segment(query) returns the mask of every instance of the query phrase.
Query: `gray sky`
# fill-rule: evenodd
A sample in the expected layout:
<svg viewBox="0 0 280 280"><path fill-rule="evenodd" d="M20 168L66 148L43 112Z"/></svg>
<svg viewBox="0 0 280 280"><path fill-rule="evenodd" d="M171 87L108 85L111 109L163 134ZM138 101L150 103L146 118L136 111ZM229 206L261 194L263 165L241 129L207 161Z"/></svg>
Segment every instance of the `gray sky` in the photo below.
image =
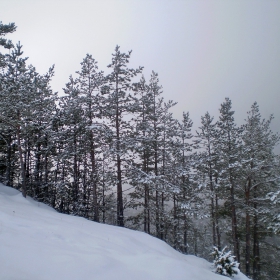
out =
<svg viewBox="0 0 280 280"><path fill-rule="evenodd" d="M111 54L117 44L121 46L121 51L126 52L132 48L131 67L144 66L144 74L147 81L152 70L159 73L160 82L163 87L165 99L171 99L178 102L173 114L180 119L183 111L189 111L195 127L199 127L201 115L208 111L217 117L219 108L225 97L232 99L236 122L240 125L246 117L246 113L255 100L259 103L262 116L266 118L272 113L275 117L272 127L274 131L280 131L280 1L276 0L156 0L55 0L0 0L0 20L4 23L15 22L18 27L17 31L8 37L15 42L20 41L25 54L40 73L44 73L51 65L55 64L55 77L52 84L54 90L61 93L69 75L80 69L80 63L87 53L92 54L99 64L100 69L105 70L111 59Z"/></svg>

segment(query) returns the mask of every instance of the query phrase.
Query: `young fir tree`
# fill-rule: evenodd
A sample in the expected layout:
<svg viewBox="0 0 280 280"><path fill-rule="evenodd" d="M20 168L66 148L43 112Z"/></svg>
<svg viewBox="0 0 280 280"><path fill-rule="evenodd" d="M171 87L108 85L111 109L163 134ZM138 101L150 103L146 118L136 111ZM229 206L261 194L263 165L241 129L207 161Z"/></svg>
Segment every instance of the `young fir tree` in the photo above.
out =
<svg viewBox="0 0 280 280"><path fill-rule="evenodd" d="M210 254L214 257L214 265L216 268L216 273L226 276L233 276L234 274L238 274L239 270L239 263L235 261L235 257L231 255L231 251L226 252L227 247L224 247L221 252L217 247L213 247L214 251Z"/></svg>

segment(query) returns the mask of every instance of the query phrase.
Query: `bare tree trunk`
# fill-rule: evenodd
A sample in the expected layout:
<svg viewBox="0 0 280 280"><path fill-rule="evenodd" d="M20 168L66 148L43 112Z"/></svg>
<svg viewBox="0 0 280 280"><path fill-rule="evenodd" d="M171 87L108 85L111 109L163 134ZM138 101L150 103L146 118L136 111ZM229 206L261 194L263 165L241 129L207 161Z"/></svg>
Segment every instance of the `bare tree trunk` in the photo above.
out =
<svg viewBox="0 0 280 280"><path fill-rule="evenodd" d="M239 242L237 230L237 219L236 215L235 198L235 186L234 181L232 168L230 166L229 168L229 172L230 192L231 207L232 221L232 239L234 247L234 255L235 255L238 262L240 263L240 257ZM231 161L232 152L231 141L231 136L229 132L228 133L228 147L229 163L229 167L232 162Z"/></svg>
<svg viewBox="0 0 280 280"><path fill-rule="evenodd" d="M234 248L234 254L236 257L238 262L240 262L239 245L239 241L237 231L237 223L236 212L235 203L234 192L234 188L232 185L230 189L231 200L232 224L232 236Z"/></svg>
<svg viewBox="0 0 280 280"><path fill-rule="evenodd" d="M95 222L99 222L99 209L97 195L97 176L95 154L95 150L93 136L93 132L91 132L90 142L90 146L91 164L92 171L91 174L91 178L93 189L93 200L94 216L94 220Z"/></svg>
<svg viewBox="0 0 280 280"><path fill-rule="evenodd" d="M41 150L40 144L38 142L37 146L36 157L35 155L36 160L34 173L35 192L37 196L39 192L40 178L40 174L41 158L40 154Z"/></svg>
<svg viewBox="0 0 280 280"><path fill-rule="evenodd" d="M210 184L211 198L211 209L212 227L212 231L213 245L215 246L219 245L217 243L217 235L216 231L217 227L216 223L217 219L217 216L215 204L215 198L216 194L214 192L214 188L212 178L212 172L211 163L209 167L210 169L209 176L210 180Z"/></svg>
<svg viewBox="0 0 280 280"><path fill-rule="evenodd" d="M260 278L260 261L259 242L259 233L258 222L257 209L257 205L256 201L254 201L254 214L253 237L253 279L255 280L259 280ZM254 190L254 199L256 199L257 195L256 194L256 187Z"/></svg>
<svg viewBox="0 0 280 280"><path fill-rule="evenodd" d="M221 249L221 235L219 225L219 221L217 212L219 208L218 203L218 197L216 193L215 196L215 214L216 224L215 222L216 228L217 242L217 246L220 251Z"/></svg>
<svg viewBox="0 0 280 280"><path fill-rule="evenodd" d="M160 237L160 230L159 213L159 197L158 186L156 182L156 198L155 196L156 202L156 235L159 239ZM155 176L158 176L158 172L157 159L157 148L156 146L155 153L155 165L154 169L155 173Z"/></svg>
<svg viewBox="0 0 280 280"><path fill-rule="evenodd" d="M249 213L250 201L249 203L250 198L251 180L251 178L248 178L248 180L247 184L245 188L245 196L246 214L246 246L245 259L246 275L249 276L250 276L250 252L251 246L250 241L251 243L250 224L250 217Z"/></svg>
<svg viewBox="0 0 280 280"><path fill-rule="evenodd" d="M73 136L74 136L73 143L74 147L73 148L74 152L73 163L73 199L72 204L73 202L73 210L75 214L79 210L77 209L78 197L78 191L79 193L78 186L78 176L79 178L78 172L77 155L77 146L76 131L76 127L74 127ZM84 170L86 170L85 168Z"/></svg>
<svg viewBox="0 0 280 280"><path fill-rule="evenodd" d="M154 170L155 176L158 176L158 149L156 125L156 119L154 119ZM158 186L156 182L156 197L155 195L156 203L156 235L159 239L160 237L160 230L159 211L159 197ZM153 111L154 117L156 114L156 106L155 95L154 98L154 113Z"/></svg>
<svg viewBox="0 0 280 280"><path fill-rule="evenodd" d="M186 215L184 212L184 253L187 254L188 254L188 228Z"/></svg>
<svg viewBox="0 0 280 280"><path fill-rule="evenodd" d="M177 221L177 209L176 200L176 196L177 195L173 194L173 207L174 211L173 216L174 223L173 230L173 245L174 249L177 249L178 247L177 232L178 228Z"/></svg>
<svg viewBox="0 0 280 280"><path fill-rule="evenodd" d="M17 125L17 129L16 133L17 139L18 148L20 163L21 170L22 188L22 193L23 197L26 197L26 182L25 169L23 157L23 153L21 143L20 126L21 125ZM18 115L19 117L19 112Z"/></svg>
<svg viewBox="0 0 280 280"><path fill-rule="evenodd" d="M150 197L149 196L149 188L148 184L144 184L144 232L150 234L150 216L149 201ZM143 158L144 156L143 165L143 170L147 175L148 170L147 157L146 151L144 151L144 153ZM145 131L144 133L144 138L145 136Z"/></svg>
<svg viewBox="0 0 280 280"><path fill-rule="evenodd" d="M160 221L160 239L163 240L164 240L164 203L165 197L164 199L164 194L162 191L161 196L161 211L160 216L161 214Z"/></svg>
<svg viewBox="0 0 280 280"><path fill-rule="evenodd" d="M48 177L49 173L48 166L48 161L49 157L48 156L48 152L46 152L45 155L45 162L44 167L45 171L44 178L44 199L46 202L49 197L49 192ZM47 142L46 145L48 145Z"/></svg>
<svg viewBox="0 0 280 280"><path fill-rule="evenodd" d="M118 85L118 79L116 82L116 133L116 141L117 141L116 145L117 155L117 225L123 227L124 227L124 214L123 203L122 182L122 171L121 166L120 145L120 119L119 121L120 116L118 100L118 90L119 92Z"/></svg>
<svg viewBox="0 0 280 280"><path fill-rule="evenodd" d="M102 221L105 225L106 217L105 200L105 177L104 179L105 175L105 167L104 156L103 154L102 169Z"/></svg>
<svg viewBox="0 0 280 280"><path fill-rule="evenodd" d="M6 182L7 186L12 186L11 177L12 162L11 160L12 152L12 148L11 146L12 142L11 135L9 132L7 139L7 151L6 168Z"/></svg>

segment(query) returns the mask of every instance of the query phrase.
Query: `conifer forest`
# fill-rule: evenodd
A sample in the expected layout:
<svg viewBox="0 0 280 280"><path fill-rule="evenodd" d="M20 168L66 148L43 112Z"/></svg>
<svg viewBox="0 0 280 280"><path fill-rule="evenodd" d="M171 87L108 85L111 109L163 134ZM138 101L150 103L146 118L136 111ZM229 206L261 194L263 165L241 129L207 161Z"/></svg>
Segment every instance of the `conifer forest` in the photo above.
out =
<svg viewBox="0 0 280 280"><path fill-rule="evenodd" d="M226 246L231 249L243 273L255 280L264 279L280 279L280 248L279 244L280 222L280 158L274 151L279 142L279 135L271 130L272 115L267 119L262 119L260 106L253 100L243 124L239 126L235 123L234 106L229 98L222 100L219 108L220 116L216 119L207 112L201 118L198 130L191 129L193 124L187 107L180 120L176 119L171 112L177 102L164 99L159 77L155 71L148 78L142 75L143 67L132 69L129 63L132 52L123 53L119 45L113 50L106 74L98 68L98 63L92 55L88 54L81 60L80 69L71 75L59 95L52 90L50 83L56 69L52 65L46 74L39 74L24 55L22 44L8 41L5 36L17 30L15 24L0 23L0 46L0 182L21 191L24 197L29 196L54 208L61 213L80 216L93 221L139 230L163 240L182 253L196 255L212 261L211 252L214 246L221 250Z"/></svg>

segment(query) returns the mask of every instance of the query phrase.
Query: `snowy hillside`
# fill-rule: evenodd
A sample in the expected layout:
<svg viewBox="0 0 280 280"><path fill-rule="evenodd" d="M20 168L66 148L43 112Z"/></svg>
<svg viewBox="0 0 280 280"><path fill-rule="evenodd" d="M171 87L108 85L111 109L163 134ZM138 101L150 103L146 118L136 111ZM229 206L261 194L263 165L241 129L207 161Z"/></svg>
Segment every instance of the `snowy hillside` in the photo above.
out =
<svg viewBox="0 0 280 280"><path fill-rule="evenodd" d="M36 202L30 198L24 199L18 191L0 184L0 279L5 280L58 280L80 280L108 280L112 279L131 280L171 280L210 280L229 279L211 272L211 264L204 260L193 256L186 256L179 253L163 242L144 233L107 225L95 223L82 218L60 214L46 205ZM249 279L240 274L233 278L239 280Z"/></svg>

